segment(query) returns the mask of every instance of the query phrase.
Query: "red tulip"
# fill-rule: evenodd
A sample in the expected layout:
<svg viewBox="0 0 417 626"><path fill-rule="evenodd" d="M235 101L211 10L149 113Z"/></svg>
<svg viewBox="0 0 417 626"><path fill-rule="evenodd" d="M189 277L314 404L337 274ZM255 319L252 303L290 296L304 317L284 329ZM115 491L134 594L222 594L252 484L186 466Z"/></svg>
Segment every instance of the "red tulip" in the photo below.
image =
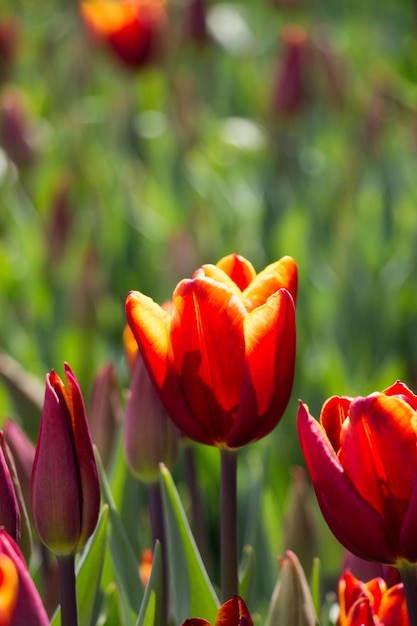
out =
<svg viewBox="0 0 417 626"><path fill-rule="evenodd" d="M243 599L236 595L234 595L231 599L224 603L219 609L216 618L214 626L253 626L253 622ZM192 618L184 621L182 626L211 626L207 620L200 618Z"/></svg>
<svg viewBox="0 0 417 626"><path fill-rule="evenodd" d="M338 592L340 611L338 625L343 626L378 626L382 624L386 626L408 626L409 622L403 584L399 583L389 588L382 578L375 578L366 583L359 580L346 570L339 581Z"/></svg>
<svg viewBox="0 0 417 626"><path fill-rule="evenodd" d="M26 563L18 546L4 529L0 528L0 626L49 626L49 620L35 585L30 576Z"/></svg>
<svg viewBox="0 0 417 626"><path fill-rule="evenodd" d="M116 2L109 0L85 0L80 6L82 18L94 36L99 40L106 43L121 63L130 68L137 69L147 65L154 60L162 30L167 18L166 0L120 0Z"/></svg>
<svg viewBox="0 0 417 626"><path fill-rule="evenodd" d="M297 290L297 269L293 258L286 257L270 265L257 275L249 262L238 254L223 258L217 265L204 265L194 273L192 278L181 281L173 292L173 312L166 311L149 298L138 292L130 292L126 301L126 314L145 363L167 411L180 430L190 438L200 442L221 447L237 448L267 435L278 423L288 403L293 382L295 355L295 320L294 301Z"/></svg>
<svg viewBox="0 0 417 626"><path fill-rule="evenodd" d="M417 396L402 383L397 382L383 392L355 398L341 397L331 397L323 407L319 424L309 413L306 405L300 404L298 415L298 429L301 445L322 512L330 528L340 542L353 553L362 558L400 567L417 561L417 546L415 529L417 525Z"/></svg>
<svg viewBox="0 0 417 626"><path fill-rule="evenodd" d="M53 370L47 375L44 405L31 479L31 506L34 525L40 538L51 551L60 556L73 554L82 548L94 530L98 518L100 499L99 479L81 391L78 383L70 367L65 363L65 372L68 388Z"/></svg>

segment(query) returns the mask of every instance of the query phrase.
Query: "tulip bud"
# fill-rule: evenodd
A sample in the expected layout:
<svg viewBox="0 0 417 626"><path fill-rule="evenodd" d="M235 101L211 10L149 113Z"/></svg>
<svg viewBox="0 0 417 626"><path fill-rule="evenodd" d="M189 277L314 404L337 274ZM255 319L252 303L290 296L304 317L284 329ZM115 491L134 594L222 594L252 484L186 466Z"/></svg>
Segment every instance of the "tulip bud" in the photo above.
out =
<svg viewBox="0 0 417 626"><path fill-rule="evenodd" d="M16 89L8 89L2 96L0 104L0 142L9 158L19 168L26 168L33 163L35 156L34 133L30 123L29 122L24 95Z"/></svg>
<svg viewBox="0 0 417 626"><path fill-rule="evenodd" d="M115 440L116 429L121 420L122 409L115 368L113 364L109 362L100 369L93 381L90 398L88 418L92 440L98 449L104 467L107 467L110 460Z"/></svg>
<svg viewBox="0 0 417 626"><path fill-rule="evenodd" d="M21 530L21 519L19 507L15 492L11 475L6 460L2 445L0 445L0 524L16 542L20 542ZM1 440L3 435L0 430Z"/></svg>
<svg viewBox="0 0 417 626"><path fill-rule="evenodd" d="M12 626L49 626L49 620L35 585L32 580L22 554L17 545L4 529L0 528L0 593L3 599L8 594L7 605L10 611L6 616L8 620L0 623ZM3 587L7 587L7 591Z"/></svg>
<svg viewBox="0 0 417 626"><path fill-rule="evenodd" d="M162 461L167 467L172 467L177 455L180 437L180 433L171 421L162 405L139 352L137 352L136 359L126 412L125 431L125 447L127 459L130 469L136 477L147 483L156 483L159 479L159 465Z"/></svg>
<svg viewBox="0 0 417 626"><path fill-rule="evenodd" d="M30 507L30 480L35 453L35 447L24 431L19 427L17 423L10 419L7 419L4 425L4 436L7 444L12 454L22 494L27 511Z"/></svg>
<svg viewBox="0 0 417 626"><path fill-rule="evenodd" d="M307 34L303 27L291 25L285 27L282 31L282 48L280 61L276 76L272 94L272 113L285 118L293 117L301 113L307 106L309 99L309 89L307 81L308 57L307 51L308 43Z"/></svg>
<svg viewBox="0 0 417 626"><path fill-rule="evenodd" d="M304 469L300 467L295 467L292 473L292 481L290 488L284 516L284 545L285 549L292 550L298 557L305 572L309 575L312 565L314 557L317 556L317 539L316 526L314 516L309 506L309 485L306 478L306 473Z"/></svg>
<svg viewBox="0 0 417 626"><path fill-rule="evenodd" d="M78 383L70 367L65 363L65 373L68 387L65 386L59 377L53 370L47 375L44 405L31 480L31 506L34 525L41 540L51 551L60 556L73 554L82 548L94 530L98 517L100 501L100 491L98 473L81 391Z"/></svg>
<svg viewBox="0 0 417 626"><path fill-rule="evenodd" d="M20 535L18 538L18 542L27 562L29 562L32 549L32 537L28 514L14 460L12 453L5 440L4 433L0 430L0 447L7 465L10 475L19 512L20 526Z"/></svg>
<svg viewBox="0 0 417 626"><path fill-rule="evenodd" d="M184 37L185 41L198 45L203 46L209 42L209 35L207 25L207 20L206 16L207 12L206 0L189 0L188 6L184 18Z"/></svg>
<svg viewBox="0 0 417 626"><path fill-rule="evenodd" d="M315 612L311 595L304 572L297 557L292 551L288 550L285 557L280 557L281 570L281 574L272 595L267 620L267 626L275 626L279 624L291 624L291 626L315 626L318 622Z"/></svg>

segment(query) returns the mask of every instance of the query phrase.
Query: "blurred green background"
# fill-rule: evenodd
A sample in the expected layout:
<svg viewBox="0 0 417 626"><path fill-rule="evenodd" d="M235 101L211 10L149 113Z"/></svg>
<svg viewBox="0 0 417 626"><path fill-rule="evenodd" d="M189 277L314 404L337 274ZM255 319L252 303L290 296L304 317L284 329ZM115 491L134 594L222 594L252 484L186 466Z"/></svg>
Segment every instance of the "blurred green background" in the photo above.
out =
<svg viewBox="0 0 417 626"><path fill-rule="evenodd" d="M106 50L90 40L75 2L59 0L2 0L0 24L13 20L14 44L1 65L0 106L2 137L0 156L0 350L20 362L26 370L43 379L47 371L69 361L86 395L98 367L109 358L116 364L122 388L129 384L122 343L125 296L130 289L138 289L160 302L169 299L177 282L203 263L215 262L223 255L236 251L251 260L257 270L287 253L295 258L299 266L298 355L293 397L283 421L267 441L248 447L241 471L247 474L245 498L259 497L257 476L265 473L264 508L268 533L275 536L272 559L280 547L280 533L273 514L284 505L289 467L302 461L295 433L296 400L302 398L318 418L322 403L330 394L359 395L382 389L400 378L415 390L417 383L417 2L316 0L208 2L209 39L203 44L183 31L188 1L171 2L165 62L131 73ZM303 37L297 100L291 101L292 82L285 75L290 25L297 25ZM201 478L209 498L218 498L209 470L217 462L216 451L200 449ZM11 134L22 132L23 149L13 154L7 110L20 113ZM6 390L0 387L0 414L14 414Z"/></svg>

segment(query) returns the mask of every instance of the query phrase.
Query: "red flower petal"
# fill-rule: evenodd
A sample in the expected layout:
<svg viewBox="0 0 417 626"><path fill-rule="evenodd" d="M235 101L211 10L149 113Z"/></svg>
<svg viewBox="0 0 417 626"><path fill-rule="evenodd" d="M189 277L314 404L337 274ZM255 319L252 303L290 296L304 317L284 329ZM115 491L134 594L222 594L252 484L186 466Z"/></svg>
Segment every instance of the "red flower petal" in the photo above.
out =
<svg viewBox="0 0 417 626"><path fill-rule="evenodd" d="M294 304L291 295L283 289L271 295L266 304L248 314L244 322L246 354L238 416L234 425L227 439L227 444L231 447L238 447L266 435L277 425L288 403L292 389L294 370L296 337Z"/></svg>
<svg viewBox="0 0 417 626"><path fill-rule="evenodd" d="M150 298L138 292L130 292L126 299L126 314L128 322L134 334L149 373L159 393L161 400L170 416L179 428L191 438L202 443L211 443L211 438L201 425L196 421L185 400L173 359L169 329L171 322L171 313L159 306Z"/></svg>
<svg viewBox="0 0 417 626"><path fill-rule="evenodd" d="M229 276L239 288L242 291L247 288L250 283L255 279L256 273L252 265L248 260L241 256L236 254L231 254L224 257L215 265Z"/></svg>
<svg viewBox="0 0 417 626"><path fill-rule="evenodd" d="M323 406L320 418L320 422L326 433L336 453L340 450L340 439L341 429L344 422L348 415L352 398L335 396L326 401L326 402Z"/></svg>
<svg viewBox="0 0 417 626"><path fill-rule="evenodd" d="M349 419L345 422L341 437L341 449L339 455L340 462L349 478L362 498L369 504L384 518L387 531L391 534L393 543L397 541L408 505L416 470L416 434L411 422L414 412L409 405L397 397L391 397L384 394L376 394L363 398L356 398L351 403ZM395 445L386 444L395 440Z"/></svg>
<svg viewBox="0 0 417 626"><path fill-rule="evenodd" d="M250 285L243 291L243 297L245 305L248 311L251 311L257 307L262 305L267 301L268 297L281 288L287 289L293 297L294 302L296 301L298 284L298 276L296 263L292 257L285 256L278 261L269 265L257 275Z"/></svg>
<svg viewBox="0 0 417 626"><path fill-rule="evenodd" d="M396 544L391 543L386 533L384 520L359 494L347 476L333 449L331 444L320 424L309 414L308 409L304 404L300 403L297 420L298 432L301 445L321 510L325 519L336 538L350 551L360 557L389 564L395 563L397 556Z"/></svg>
<svg viewBox="0 0 417 626"><path fill-rule="evenodd" d="M249 612L243 599L236 595L226 602L220 607L216 617L215 626L254 626Z"/></svg>
<svg viewBox="0 0 417 626"><path fill-rule="evenodd" d="M181 382L182 389L192 413L215 443L223 442L236 416L240 394L245 349L243 333L243 322L246 312L239 298L224 286L208 278L196 278L192 280L184 280L177 287L173 295L174 311L171 326L171 337L176 369Z"/></svg>

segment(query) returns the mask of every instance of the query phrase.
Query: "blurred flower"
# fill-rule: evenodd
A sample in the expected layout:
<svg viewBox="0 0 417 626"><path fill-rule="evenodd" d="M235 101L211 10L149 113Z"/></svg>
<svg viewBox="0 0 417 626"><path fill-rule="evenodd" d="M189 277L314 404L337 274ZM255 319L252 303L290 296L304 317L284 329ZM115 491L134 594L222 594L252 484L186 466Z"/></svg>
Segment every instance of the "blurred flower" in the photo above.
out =
<svg viewBox="0 0 417 626"><path fill-rule="evenodd" d="M188 4L185 10L183 30L184 40L187 42L201 46L207 44L210 39L207 23L207 5L206 0L189 0Z"/></svg>
<svg viewBox="0 0 417 626"><path fill-rule="evenodd" d="M68 555L73 554L82 548L94 530L98 518L100 499L100 490L98 474L82 396L78 382L69 366L65 363L65 372L68 389L53 369L46 377L45 399L31 480L31 506L34 525L41 540L53 552L58 555Z"/></svg>
<svg viewBox="0 0 417 626"><path fill-rule="evenodd" d="M126 412L124 434L125 449L128 464L133 474L139 479L147 483L156 483L159 479L159 464L163 462L170 469L177 458L180 439L180 433L168 416L159 398L145 366L141 354L137 352Z"/></svg>
<svg viewBox="0 0 417 626"><path fill-rule="evenodd" d="M417 544L415 538L415 530L417 523L417 397L402 383L398 381L383 392L355 398L333 396L325 403L322 409L319 423L309 414L307 406L301 403L298 413L298 431L302 448L322 513L334 535L346 548L359 557L397 566L417 562Z"/></svg>
<svg viewBox="0 0 417 626"><path fill-rule="evenodd" d="M231 599L224 603L219 609L215 621L214 626L253 626L253 622L245 603L241 597L234 595ZM211 626L207 620L200 618L192 618L184 621L182 626Z"/></svg>
<svg viewBox="0 0 417 626"><path fill-rule="evenodd" d="M0 526L5 529L10 536L18 543L20 542L21 532L21 520L20 511L10 471L4 453L3 447L0 442ZM0 430L1 441L3 441L3 435Z"/></svg>
<svg viewBox="0 0 417 626"><path fill-rule="evenodd" d="M280 557L281 570L281 574L272 595L266 624L269 626L276 626L279 624L291 624L291 626L315 626L318 622L315 612L311 595L307 581L303 570L296 555L290 550L288 550L285 557Z"/></svg>
<svg viewBox="0 0 417 626"><path fill-rule="evenodd" d="M142 550L140 563L139 570L139 576L142 583L145 588L147 584L151 573L152 568L153 556L152 549L147 548Z"/></svg>
<svg viewBox="0 0 417 626"><path fill-rule="evenodd" d="M90 431L93 443L97 446L104 467L108 466L115 442L116 430L122 419L122 407L118 385L116 370L113 363L109 362L103 365L98 372L93 380L90 397L88 416Z"/></svg>
<svg viewBox="0 0 417 626"><path fill-rule="evenodd" d="M35 154L34 134L26 108L26 102L23 94L17 88L11 88L3 91L0 101L0 143L10 160L19 168L27 168L34 162Z"/></svg>
<svg viewBox="0 0 417 626"><path fill-rule="evenodd" d="M0 83L7 81L16 55L20 29L20 25L16 19L9 17L2 17L0 20Z"/></svg>
<svg viewBox="0 0 417 626"><path fill-rule="evenodd" d="M401 576L397 568L368 560L362 559L345 549L343 555L341 571L343 572L349 570L354 576L362 581L366 582L375 578L382 578L386 582L388 587L390 587L400 582L401 582Z"/></svg>
<svg viewBox="0 0 417 626"><path fill-rule="evenodd" d="M65 174L58 179L55 189L52 194L51 204L45 230L45 238L46 236L45 248L47 255L47 265L54 267L63 257L70 239L73 225L73 208L69 197L71 185L71 177Z"/></svg>
<svg viewBox="0 0 417 626"><path fill-rule="evenodd" d="M309 43L306 30L302 27L297 25L287 25L282 29L281 36L282 41L279 62L273 85L271 109L273 114L285 118L290 118L299 115L307 106L310 100L308 80L309 72Z"/></svg>
<svg viewBox="0 0 417 626"><path fill-rule="evenodd" d="M17 570L12 560L6 554L0 553L0 624L3 626L8 626L11 624L18 593L18 584L19 582Z"/></svg>
<svg viewBox="0 0 417 626"><path fill-rule="evenodd" d="M381 578L375 578L365 583L355 577L347 570L340 578L338 586L338 595L340 610L338 626L409 626L409 621L403 584L399 583L387 589L386 582Z"/></svg>
<svg viewBox="0 0 417 626"><path fill-rule="evenodd" d="M132 69L139 69L153 62L160 51L162 35L167 18L167 5L166 0L120 0L115 2L111 0L86 0L81 2L80 9L83 20L93 35L100 41L104 42L122 64Z"/></svg>
<svg viewBox="0 0 417 626"><path fill-rule="evenodd" d="M297 268L293 259L287 256L270 265L257 275L251 263L239 255L228 255L215 265L204 265L195 272L192 278L181 281L173 293L173 313L167 312L149 298L138 292L130 292L126 300L127 318L138 343L140 351L167 411L182 432L192 439L206 444L224 447L237 448L265 436L277 425L287 405L292 390L295 356L295 321L294 300L297 290Z"/></svg>
<svg viewBox="0 0 417 626"><path fill-rule="evenodd" d="M0 596L8 600L10 610L13 606L12 615L6 613L4 622L0 620L0 623L9 626L49 626L49 620L46 613L34 583L29 573L27 566L18 546L5 530L0 527L0 568L3 575L3 579L0 583ZM11 563L3 558L7 556ZM7 583L8 589L2 589ZM16 573L18 581L16 585Z"/></svg>

